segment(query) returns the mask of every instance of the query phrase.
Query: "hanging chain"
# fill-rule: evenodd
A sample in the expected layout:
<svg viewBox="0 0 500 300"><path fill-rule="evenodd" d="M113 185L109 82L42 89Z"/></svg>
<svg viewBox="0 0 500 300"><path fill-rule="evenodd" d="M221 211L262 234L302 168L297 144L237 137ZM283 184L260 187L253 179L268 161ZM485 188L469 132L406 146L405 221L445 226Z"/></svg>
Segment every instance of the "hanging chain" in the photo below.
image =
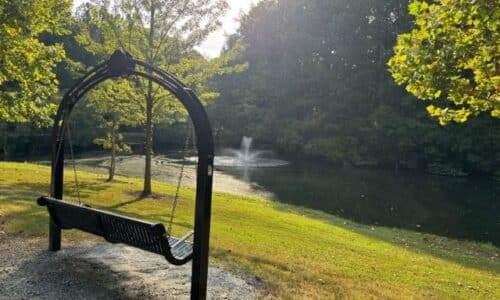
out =
<svg viewBox="0 0 500 300"><path fill-rule="evenodd" d="M176 192L174 198L174 200L170 217L169 225L167 230L167 234L170 236L171 234L172 226L176 209L177 204L180 192L183 176L186 161L186 157L189 146L191 135L189 132L186 137L185 143L182 155L183 155L181 167L176 188ZM191 131L189 125L187 130Z"/></svg>
<svg viewBox="0 0 500 300"><path fill-rule="evenodd" d="M80 190L77 173L76 166L76 162L74 157L74 153L73 149L72 140L71 136L69 122L67 126L66 126L68 138L68 143L70 148L70 152L73 168L74 176L75 188L77 193L78 201L80 205L82 204L80 194Z"/></svg>

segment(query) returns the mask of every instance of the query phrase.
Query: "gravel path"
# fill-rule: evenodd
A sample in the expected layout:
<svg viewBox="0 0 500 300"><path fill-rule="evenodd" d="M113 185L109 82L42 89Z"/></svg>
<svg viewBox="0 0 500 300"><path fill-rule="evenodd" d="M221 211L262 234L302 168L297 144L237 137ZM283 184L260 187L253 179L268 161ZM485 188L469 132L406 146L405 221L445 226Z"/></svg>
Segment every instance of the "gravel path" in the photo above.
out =
<svg viewBox="0 0 500 300"><path fill-rule="evenodd" d="M92 241L74 243L66 242L61 251L53 253L45 250L48 242L45 238L20 238L0 232L0 299L103 299L189 299L191 264L178 267L168 264L163 257L125 246ZM238 277L212 265L209 269L208 299L255 299L263 292L255 278Z"/></svg>

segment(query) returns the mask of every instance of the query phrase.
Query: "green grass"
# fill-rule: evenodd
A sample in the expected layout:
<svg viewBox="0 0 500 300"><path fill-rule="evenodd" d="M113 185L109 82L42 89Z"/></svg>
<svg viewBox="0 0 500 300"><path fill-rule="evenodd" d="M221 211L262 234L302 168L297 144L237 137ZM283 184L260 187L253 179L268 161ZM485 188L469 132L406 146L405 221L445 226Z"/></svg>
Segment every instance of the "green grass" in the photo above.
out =
<svg viewBox="0 0 500 300"><path fill-rule="evenodd" d="M211 260L231 270L255 275L263 281L271 298L401 298L410 299L447 298L500 299L500 264L498 260L499 249L491 245L465 241L459 241L433 235L397 229L366 226L320 212L282 204L261 198L214 193L211 244ZM34 203L37 196L47 194L50 169L44 166L19 163L0 163L0 230L19 235L36 236L47 234L47 212ZM166 196L162 199L138 199L135 192L140 191L142 181L136 178L118 177L115 183L105 182L105 175L80 172L79 177L82 187L82 198L84 202L94 206L122 212L132 216L165 222L169 219L172 196ZM180 235L192 225L194 190L186 188L181 191L181 198L175 220L174 231ZM154 182L153 189L160 194L170 195L174 194L175 187ZM75 199L72 183L71 172L67 172L67 199ZM63 234L68 237L85 235L71 231Z"/></svg>

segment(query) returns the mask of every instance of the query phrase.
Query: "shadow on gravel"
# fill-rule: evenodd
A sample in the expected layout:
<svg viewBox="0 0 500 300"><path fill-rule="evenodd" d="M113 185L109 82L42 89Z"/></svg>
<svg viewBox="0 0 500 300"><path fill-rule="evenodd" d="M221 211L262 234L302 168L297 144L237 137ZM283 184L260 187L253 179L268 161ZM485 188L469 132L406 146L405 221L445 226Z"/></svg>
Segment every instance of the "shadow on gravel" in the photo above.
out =
<svg viewBox="0 0 500 300"><path fill-rule="evenodd" d="M85 298L92 299L131 299L138 295L132 297L121 283L132 279L127 272L118 272L114 271L107 265L91 259L83 257L61 255L58 253L52 253L48 251L42 251L36 253L31 257L22 263L11 275L13 278L17 278L16 282L6 287L6 295L13 298L65 299L72 298L81 299ZM24 292L20 295L16 293L20 290Z"/></svg>
<svg viewBox="0 0 500 300"><path fill-rule="evenodd" d="M104 243L78 242L78 246L63 246L63 250L56 252L50 252L43 249L46 245L46 239L24 239L6 235L0 237L0 299L39 299L43 300L66 299L189 299L191 274L191 264L180 266L173 266L167 263L163 257L129 247ZM241 278L215 267L209 267L208 298L215 299L255 299L261 291L251 277Z"/></svg>

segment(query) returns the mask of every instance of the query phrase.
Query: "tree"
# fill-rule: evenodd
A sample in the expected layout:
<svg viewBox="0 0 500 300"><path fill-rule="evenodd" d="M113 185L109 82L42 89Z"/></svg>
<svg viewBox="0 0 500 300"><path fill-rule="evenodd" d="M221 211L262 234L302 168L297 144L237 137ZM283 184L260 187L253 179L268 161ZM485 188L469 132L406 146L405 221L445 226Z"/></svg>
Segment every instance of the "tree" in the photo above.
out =
<svg viewBox="0 0 500 300"><path fill-rule="evenodd" d="M251 63L248 72L229 75L218 82L221 92L221 99L210 109L216 128L223 128L234 144L244 135L252 134L260 144L266 144L281 152L296 156L306 155L323 158L341 164L397 164L400 150L391 148L395 143L384 143L393 140L398 132L385 130L384 125L405 127L405 123L389 124L383 119L402 111L411 112L400 99L403 94L392 82L385 64L391 53L397 34L408 28L406 0L395 1L296 0L292 1L262 1L244 17L239 31L230 41L229 48L240 42L247 49L239 59ZM407 149L406 140L401 147Z"/></svg>
<svg viewBox="0 0 500 300"><path fill-rule="evenodd" d="M492 117L500 118L500 75L498 70L500 54L499 42L500 6L499 1L483 0L440 0L430 4L425 1L414 1L409 6L409 13L415 17L415 28L408 33L401 34L394 49L395 53L388 63L393 78L400 85L406 85L406 90L424 100L432 101L435 103L427 106L427 111L443 125L452 121L465 122L471 116L476 116L483 112L488 112Z"/></svg>
<svg viewBox="0 0 500 300"><path fill-rule="evenodd" d="M0 30L0 121L9 122L31 122L37 125L49 125L51 120L50 116L54 113L56 105L47 100L58 92L58 82L53 70L57 63L63 60L65 53L60 44L46 45L39 40L41 33L48 33L58 35L67 33L63 26L65 20L69 18L71 1L57 0L22 0L14 1L0 0L0 17L1 21Z"/></svg>
<svg viewBox="0 0 500 300"><path fill-rule="evenodd" d="M133 100L138 98L130 81L119 79L105 82L95 89L89 92L85 97L88 99L87 106L91 108L97 113L96 117L100 127L106 129L105 137L94 139L94 143L101 146L105 149L111 150L111 155L108 181L112 181L114 177L116 164L116 155L120 153L130 154L131 150L130 146L123 142L123 137L119 132L121 126L134 126L141 123L142 114L138 101Z"/></svg>
<svg viewBox="0 0 500 300"><path fill-rule="evenodd" d="M203 102L216 98L217 93L206 89L207 80L215 76L230 72L241 70L242 66L228 66L231 55L208 61L195 51L194 47L203 41L208 34L216 29L221 24L218 20L226 10L228 6L225 0L170 0L138 1L122 0L114 2L115 6L111 7L109 1L98 1L97 7L87 5L87 9L80 15L83 20L80 40L90 51L110 54L115 48L120 48L145 61L168 71L173 72L191 87L196 89ZM137 86L144 101L143 110L144 114L145 142L145 170L143 196L151 195L151 160L153 153L153 127L160 122L172 122L183 118L185 111L177 101L172 101L172 96L160 88L150 80L136 79Z"/></svg>

